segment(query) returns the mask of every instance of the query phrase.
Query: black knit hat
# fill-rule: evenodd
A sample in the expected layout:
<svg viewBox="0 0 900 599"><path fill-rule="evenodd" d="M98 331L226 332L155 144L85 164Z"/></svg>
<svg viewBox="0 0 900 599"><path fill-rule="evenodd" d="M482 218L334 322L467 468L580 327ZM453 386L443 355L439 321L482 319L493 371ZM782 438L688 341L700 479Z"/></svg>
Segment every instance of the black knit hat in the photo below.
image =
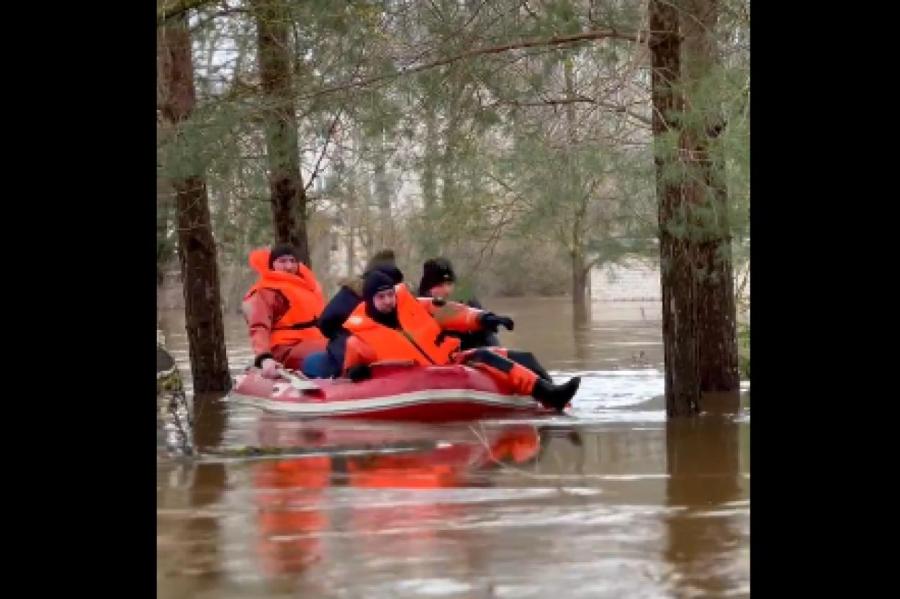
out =
<svg viewBox="0 0 900 599"><path fill-rule="evenodd" d="M363 296L366 302L371 302L372 298L379 292L388 289L394 289L394 283L391 277L379 270L374 270L366 276L363 288Z"/></svg>
<svg viewBox="0 0 900 599"><path fill-rule="evenodd" d="M442 257L428 259L423 266L423 274L419 286L419 296L423 297L428 295L428 293L432 288L445 282L456 282L456 276L453 270L451 262L447 259Z"/></svg>
<svg viewBox="0 0 900 599"><path fill-rule="evenodd" d="M290 255L298 259L294 247L288 243L280 243L273 246L270 252L268 264L269 268L272 269L274 261L281 256Z"/></svg>

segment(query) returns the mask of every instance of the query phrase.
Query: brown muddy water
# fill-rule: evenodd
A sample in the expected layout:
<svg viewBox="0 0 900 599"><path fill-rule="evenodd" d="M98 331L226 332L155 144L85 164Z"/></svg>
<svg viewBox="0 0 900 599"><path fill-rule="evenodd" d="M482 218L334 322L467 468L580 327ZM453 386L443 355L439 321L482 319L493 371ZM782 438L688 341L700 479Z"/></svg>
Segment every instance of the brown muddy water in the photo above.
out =
<svg viewBox="0 0 900 599"><path fill-rule="evenodd" d="M488 421L442 426L390 423L306 421L268 415L220 397L192 398L193 440L200 457L183 458L168 450L175 430L160 409L157 470L157 583L159 598L342 597L732 597L749 596L749 385L745 383L744 406L740 414L666 422L664 409L659 306L653 303L594 303L590 324L574 328L569 301L564 298L485 299L485 306L516 319L516 331L500 333L505 346L532 350L559 382L577 373L584 379L568 416L544 420ZM166 341L184 375L190 377L182 314L167 311L159 315ZM237 374L252 360L242 319L227 314L229 362ZM287 447L289 454L236 458L237 449Z"/></svg>

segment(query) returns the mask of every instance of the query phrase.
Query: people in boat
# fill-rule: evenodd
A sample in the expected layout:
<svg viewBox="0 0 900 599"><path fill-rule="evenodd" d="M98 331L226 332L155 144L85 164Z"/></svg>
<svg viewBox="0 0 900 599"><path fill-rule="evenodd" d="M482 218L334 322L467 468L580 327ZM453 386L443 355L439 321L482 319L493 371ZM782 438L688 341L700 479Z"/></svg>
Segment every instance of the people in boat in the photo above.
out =
<svg viewBox="0 0 900 599"><path fill-rule="evenodd" d="M419 283L418 297L429 297L450 300L453 293L457 279L450 260L444 257L437 257L426 260L423 266L423 273ZM500 346L500 342L496 333L489 330L481 330L468 333L448 333L460 339L460 348L464 350L477 347ZM480 302L475 298L470 298L463 303L471 307L482 309Z"/></svg>
<svg viewBox="0 0 900 599"><path fill-rule="evenodd" d="M419 284L418 297L429 297L449 300L454 291L457 278L450 260L444 257L435 257L427 260L423 266L423 274ZM462 333L452 332L447 334L460 339L460 349L465 350L483 347L499 347L501 344L495 331L485 329L469 333ZM515 350L506 350L507 358L533 371L544 380L552 382L552 378L531 352ZM476 298L469 298L465 303L471 307L480 309L484 308Z"/></svg>
<svg viewBox="0 0 900 599"><path fill-rule="evenodd" d="M483 370L496 379L508 382L519 394L530 395L547 407L562 411L578 389L581 377L574 377L564 384L556 385L539 377L535 372L509 359L505 348L474 348L460 352L459 339L442 334L446 332L470 332L487 329L496 331L501 325L511 331L515 325L511 318L438 298L416 298L403 284L397 285L388 275L376 270L366 276L363 288L363 301L343 325L351 334L347 341L343 371L355 382L371 377L370 363L406 359L425 366L463 363Z"/></svg>
<svg viewBox="0 0 900 599"><path fill-rule="evenodd" d="M324 307L324 299L321 286L311 269L299 261L294 246L280 242L270 249L263 248L252 251L249 257L250 266L259 273L259 278L244 296L242 310L249 329L251 345L255 356L254 365L261 368L264 376L276 379L278 370L283 367L303 371L305 362L319 353L324 354L326 339L317 327L318 318Z"/></svg>
<svg viewBox="0 0 900 599"><path fill-rule="evenodd" d="M362 275L349 277L339 282L339 289L325 307L319 319L319 329L328 340L326 348L325 362L322 373L323 378L340 376L344 360L346 343L350 333L342 326L353 311L363 300L363 284L365 276L370 272L377 270L389 276L395 285L403 282L403 274L396 265L394 252L390 249L384 249L373 255L366 265Z"/></svg>

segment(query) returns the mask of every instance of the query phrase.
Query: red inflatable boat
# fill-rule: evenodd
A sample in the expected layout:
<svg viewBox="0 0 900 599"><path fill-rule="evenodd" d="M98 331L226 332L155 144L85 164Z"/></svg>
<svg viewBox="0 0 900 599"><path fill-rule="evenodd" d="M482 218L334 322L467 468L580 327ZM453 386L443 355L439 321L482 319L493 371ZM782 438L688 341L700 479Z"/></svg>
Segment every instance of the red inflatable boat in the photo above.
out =
<svg viewBox="0 0 900 599"><path fill-rule="evenodd" d="M237 377L230 398L272 412L312 417L354 417L425 421L451 421L510 415L527 416L553 413L528 396L516 395L511 388L477 369L461 365L435 366L425 367L407 364L377 364L372 367L373 378L355 383L347 379L308 379L292 371L282 371L282 379L263 378L259 369L251 368Z"/></svg>

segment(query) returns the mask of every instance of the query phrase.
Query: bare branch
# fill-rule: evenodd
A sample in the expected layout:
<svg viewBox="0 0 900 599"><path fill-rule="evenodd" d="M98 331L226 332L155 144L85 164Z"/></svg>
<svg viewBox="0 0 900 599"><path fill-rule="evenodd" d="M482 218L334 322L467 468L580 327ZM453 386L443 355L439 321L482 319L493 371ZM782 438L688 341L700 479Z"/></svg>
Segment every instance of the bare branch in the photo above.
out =
<svg viewBox="0 0 900 599"><path fill-rule="evenodd" d="M322 89L315 92L298 97L297 100L306 100L326 94L369 85L383 81L393 79L453 63L465 59L485 55L502 53L512 50L539 47L567 45L579 42L607 38L627 40L643 44L646 40L648 35L640 33L625 33L609 29L604 30L593 30L573 35L531 39L517 42L474 49L449 57L414 67L400 69L395 73L373 77L357 81L351 81Z"/></svg>
<svg viewBox="0 0 900 599"><path fill-rule="evenodd" d="M213 3L215 0L170 0L165 2L158 8L157 15L157 26L163 25L168 20L172 18L178 17L192 9L198 8L205 5Z"/></svg>
<svg viewBox="0 0 900 599"><path fill-rule="evenodd" d="M583 103L595 105L613 112L622 113L626 114L648 126L652 126L652 120L649 118L629 110L627 106L612 103L594 99L583 95L575 95L574 97L568 98L543 99L539 101L527 102L512 100L501 99L487 105L488 107L499 105L508 105L520 107L529 107L550 106Z"/></svg>
<svg viewBox="0 0 900 599"><path fill-rule="evenodd" d="M318 175L321 164L322 161L327 152L328 147L339 119L343 110L342 106L337 112L327 132L325 142L322 151L317 160L308 182L305 187L304 191L308 191L311 187Z"/></svg>

